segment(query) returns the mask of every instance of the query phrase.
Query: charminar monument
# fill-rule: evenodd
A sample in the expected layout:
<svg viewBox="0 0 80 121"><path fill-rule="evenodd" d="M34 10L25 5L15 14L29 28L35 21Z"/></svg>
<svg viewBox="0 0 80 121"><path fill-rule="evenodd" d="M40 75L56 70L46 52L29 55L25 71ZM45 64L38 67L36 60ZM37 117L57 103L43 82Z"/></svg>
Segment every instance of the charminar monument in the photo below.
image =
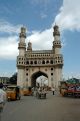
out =
<svg viewBox="0 0 80 121"><path fill-rule="evenodd" d="M23 87L30 86L35 87L36 85L36 79L41 76L43 75L43 76L47 77L48 82L48 86L50 87L54 86L54 87L58 88L58 87L60 83L61 80L62 82L62 75L63 59L63 55L60 53L61 47L60 35L59 28L56 24L53 28L53 34L54 38L52 46L52 49L50 50L33 50L32 47L32 43L30 42L29 41L27 45L25 42L26 36L26 30L23 26L21 29L21 31L19 35L19 44L18 42L19 55L17 57L17 85L23 88Z"/></svg>

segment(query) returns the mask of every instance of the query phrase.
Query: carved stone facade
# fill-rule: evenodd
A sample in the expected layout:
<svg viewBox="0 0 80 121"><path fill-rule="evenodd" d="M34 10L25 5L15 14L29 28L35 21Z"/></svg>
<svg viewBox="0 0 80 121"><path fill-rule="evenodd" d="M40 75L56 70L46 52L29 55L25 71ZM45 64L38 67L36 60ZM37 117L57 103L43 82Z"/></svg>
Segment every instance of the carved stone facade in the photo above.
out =
<svg viewBox="0 0 80 121"><path fill-rule="evenodd" d="M51 87L54 85L57 89L59 85L59 83L62 79L62 73L63 61L63 57L61 53L60 54L61 47L60 34L59 29L57 25L55 25L53 29L54 29L53 35L54 37L54 39L53 43L52 48L51 50L32 50L32 44L30 41L28 44L27 51L26 49L26 45L25 41L26 35L26 30L23 26L21 29L20 36L19 34L20 40L18 46L19 51L19 55L17 57L17 68L18 72L17 79L17 85L22 86L20 87L31 86L35 86L36 84L36 79L40 76L42 75L48 78L48 86Z"/></svg>

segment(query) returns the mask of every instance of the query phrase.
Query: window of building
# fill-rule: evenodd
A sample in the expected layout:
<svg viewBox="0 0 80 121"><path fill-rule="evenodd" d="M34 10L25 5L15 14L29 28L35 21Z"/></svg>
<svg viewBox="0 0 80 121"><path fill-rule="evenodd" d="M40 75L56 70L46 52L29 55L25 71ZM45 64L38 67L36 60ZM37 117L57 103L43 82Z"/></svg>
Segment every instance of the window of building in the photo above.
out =
<svg viewBox="0 0 80 121"><path fill-rule="evenodd" d="M48 62L50 61L46 61L46 64L50 63Z"/></svg>
<svg viewBox="0 0 80 121"><path fill-rule="evenodd" d="M37 64L37 61L34 61L34 64Z"/></svg>
<svg viewBox="0 0 80 121"><path fill-rule="evenodd" d="M25 74L28 76L28 73Z"/></svg>
<svg viewBox="0 0 80 121"><path fill-rule="evenodd" d="M33 64L33 61L29 62L32 64Z"/></svg>
<svg viewBox="0 0 80 121"><path fill-rule="evenodd" d="M45 64L45 61L43 59L42 64Z"/></svg>
<svg viewBox="0 0 80 121"><path fill-rule="evenodd" d="M53 73L50 74L53 75Z"/></svg>
<svg viewBox="0 0 80 121"><path fill-rule="evenodd" d="M29 61L26 61L26 64L29 64Z"/></svg>
<svg viewBox="0 0 80 121"><path fill-rule="evenodd" d="M53 60L52 61L51 59L50 64L53 64Z"/></svg>
<svg viewBox="0 0 80 121"><path fill-rule="evenodd" d="M53 70L53 68L50 69Z"/></svg>

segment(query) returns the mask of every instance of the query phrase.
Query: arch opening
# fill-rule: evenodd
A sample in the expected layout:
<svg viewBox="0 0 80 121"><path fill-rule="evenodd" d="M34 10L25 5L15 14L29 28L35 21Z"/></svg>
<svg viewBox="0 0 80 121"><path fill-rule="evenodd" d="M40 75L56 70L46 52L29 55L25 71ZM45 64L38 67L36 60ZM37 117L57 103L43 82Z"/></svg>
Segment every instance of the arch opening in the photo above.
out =
<svg viewBox="0 0 80 121"><path fill-rule="evenodd" d="M35 73L34 73L31 78L31 86L34 87L39 86L39 82L37 82L37 79L38 79L38 81L44 81L41 79L45 78L47 81L48 77L47 74L43 72L39 71ZM42 78L39 79L38 78L40 77Z"/></svg>

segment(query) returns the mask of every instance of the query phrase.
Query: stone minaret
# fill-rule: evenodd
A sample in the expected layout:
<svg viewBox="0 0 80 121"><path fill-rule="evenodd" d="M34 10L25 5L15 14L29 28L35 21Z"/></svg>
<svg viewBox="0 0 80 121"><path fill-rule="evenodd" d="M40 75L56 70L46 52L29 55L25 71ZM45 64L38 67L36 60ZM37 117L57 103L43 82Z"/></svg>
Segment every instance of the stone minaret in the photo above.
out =
<svg viewBox="0 0 80 121"><path fill-rule="evenodd" d="M19 35L20 40L19 41L18 47L19 51L19 54L17 58L17 71L18 69L17 75L18 73L17 78L17 85L23 87L23 85L25 81L25 60L26 46L25 40L26 36L26 29L23 27L21 27L21 31Z"/></svg>
<svg viewBox="0 0 80 121"><path fill-rule="evenodd" d="M27 51L32 51L32 44L33 43L29 42L28 43Z"/></svg>
<svg viewBox="0 0 80 121"><path fill-rule="evenodd" d="M62 73L63 61L63 57L60 51L61 51L61 46L60 35L59 28L56 24L53 29L54 29L53 35L54 37L53 46L54 60L54 85L57 89L60 83L61 80L62 82Z"/></svg>

